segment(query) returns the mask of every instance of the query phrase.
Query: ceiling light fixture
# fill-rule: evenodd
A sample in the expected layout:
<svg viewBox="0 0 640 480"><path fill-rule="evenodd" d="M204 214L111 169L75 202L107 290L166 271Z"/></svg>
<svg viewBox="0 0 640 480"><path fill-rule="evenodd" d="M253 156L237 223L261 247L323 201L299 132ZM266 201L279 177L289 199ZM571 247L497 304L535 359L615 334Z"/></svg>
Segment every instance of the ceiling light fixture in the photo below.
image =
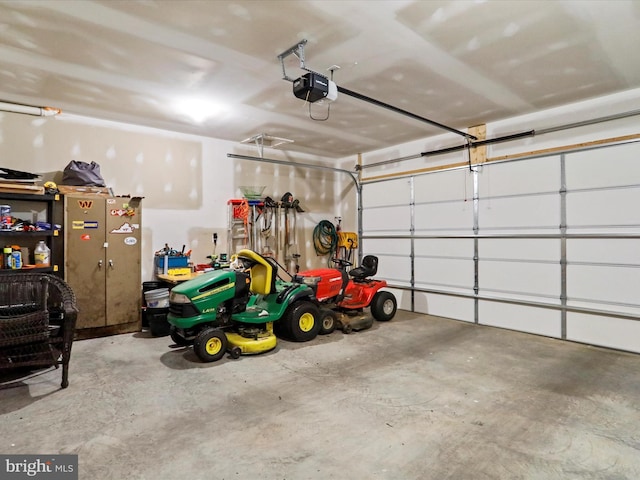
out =
<svg viewBox="0 0 640 480"><path fill-rule="evenodd" d="M197 123L203 123L208 119L222 113L224 109L221 105L215 102L198 98L192 98L188 99L185 99L175 102L174 107L178 113L187 117Z"/></svg>
<svg viewBox="0 0 640 480"><path fill-rule="evenodd" d="M60 114L62 111L58 108L46 106L42 107L20 104L9 102L0 101L0 111L38 116L54 116Z"/></svg>

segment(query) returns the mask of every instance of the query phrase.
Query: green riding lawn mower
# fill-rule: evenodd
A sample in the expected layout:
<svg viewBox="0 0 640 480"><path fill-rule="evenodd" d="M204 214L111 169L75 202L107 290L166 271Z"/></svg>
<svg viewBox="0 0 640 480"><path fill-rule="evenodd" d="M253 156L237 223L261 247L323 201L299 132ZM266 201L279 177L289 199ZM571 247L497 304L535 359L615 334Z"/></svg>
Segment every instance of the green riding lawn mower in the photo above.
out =
<svg viewBox="0 0 640 480"><path fill-rule="evenodd" d="M276 347L278 337L297 342L311 341L320 333L329 333L340 325L346 334L352 329L350 319L368 317L362 309L370 305L373 316L380 321L390 320L396 313L396 299L390 292L380 290L387 282L365 278L363 274L372 271L366 268L350 278L344 270L326 268L291 275L271 257L266 257L246 248L237 254L236 267L208 272L174 287L171 291L168 319L172 341L181 346L193 345L194 352L203 362L212 362L221 359L228 351L232 358L269 351ZM341 286L327 288L328 284Z"/></svg>

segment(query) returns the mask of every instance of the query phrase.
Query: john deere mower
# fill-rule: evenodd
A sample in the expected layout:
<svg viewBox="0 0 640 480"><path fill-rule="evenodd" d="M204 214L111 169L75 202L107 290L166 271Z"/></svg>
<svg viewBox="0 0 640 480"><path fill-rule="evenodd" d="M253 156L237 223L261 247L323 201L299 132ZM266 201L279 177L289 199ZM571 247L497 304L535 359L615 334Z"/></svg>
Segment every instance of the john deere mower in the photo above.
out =
<svg viewBox="0 0 640 480"><path fill-rule="evenodd" d="M370 278L377 273L378 258L372 255L368 255L363 258L360 266L347 271L347 267L353 264L345 259L333 259L339 268L321 268L298 273L296 277L301 277L303 282L309 284L314 288L316 299L321 307L321 334L331 333L334 329L339 328L345 333L349 333L354 330L363 330L372 326L374 318L379 321L389 321L394 317L397 310L397 304L395 296L390 292L383 290L387 285L386 280L377 280ZM370 315L366 314L364 309L370 307Z"/></svg>
<svg viewBox="0 0 640 480"><path fill-rule="evenodd" d="M254 354L272 350L277 344L274 328L278 335L299 342L309 341L317 336L321 328L319 309L313 288L305 283L296 281L286 281L278 277L279 266L275 260L244 248L237 255L237 261L242 267L235 269L214 270L178 285L171 290L168 320L171 326L170 331L172 340L178 345L185 346L193 344L194 352L203 362L212 362L221 358L228 351L234 359L243 354Z"/></svg>

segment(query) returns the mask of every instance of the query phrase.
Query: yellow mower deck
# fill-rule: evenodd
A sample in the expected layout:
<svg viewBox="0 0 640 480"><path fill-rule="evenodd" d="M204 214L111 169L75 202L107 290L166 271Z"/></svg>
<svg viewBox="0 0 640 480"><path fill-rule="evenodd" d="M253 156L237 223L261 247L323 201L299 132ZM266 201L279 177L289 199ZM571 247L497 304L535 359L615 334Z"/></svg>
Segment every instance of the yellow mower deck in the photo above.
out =
<svg viewBox="0 0 640 480"><path fill-rule="evenodd" d="M275 348L277 344L277 337L272 333L265 331L256 336L258 338L251 338L245 337L237 333L230 332L226 333L229 346L229 350L236 348L240 349L241 354L248 355L261 353L269 351Z"/></svg>

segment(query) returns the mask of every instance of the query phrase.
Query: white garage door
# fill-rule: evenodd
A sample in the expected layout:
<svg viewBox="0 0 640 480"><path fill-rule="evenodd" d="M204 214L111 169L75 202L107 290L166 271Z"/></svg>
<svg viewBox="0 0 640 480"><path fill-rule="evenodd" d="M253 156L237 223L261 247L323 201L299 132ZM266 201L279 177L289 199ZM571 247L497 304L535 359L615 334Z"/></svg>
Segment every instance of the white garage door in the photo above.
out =
<svg viewBox="0 0 640 480"><path fill-rule="evenodd" d="M397 288L400 308L477 323L626 350L640 352L640 164L640 143L631 143L595 149L516 161L486 164L474 172L466 168L363 184L362 246L365 253L379 255L379 275Z"/></svg>

